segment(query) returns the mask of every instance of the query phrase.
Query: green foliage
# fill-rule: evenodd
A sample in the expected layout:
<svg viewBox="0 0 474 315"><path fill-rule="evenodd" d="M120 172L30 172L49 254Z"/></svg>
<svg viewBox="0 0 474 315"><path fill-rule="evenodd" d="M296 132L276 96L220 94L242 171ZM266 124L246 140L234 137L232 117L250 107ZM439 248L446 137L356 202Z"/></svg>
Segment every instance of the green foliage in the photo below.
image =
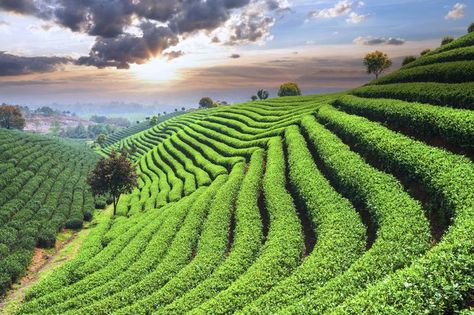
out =
<svg viewBox="0 0 474 315"><path fill-rule="evenodd" d="M447 37L442 38L441 45L442 46L446 45L454 41L454 38L450 36L445 36Z"/></svg>
<svg viewBox="0 0 474 315"><path fill-rule="evenodd" d="M468 28L467 31L469 33L473 33L474 31L474 23L471 23Z"/></svg>
<svg viewBox="0 0 474 315"><path fill-rule="evenodd" d="M431 52L431 49L424 49L424 50L420 52L420 56L423 56Z"/></svg>
<svg viewBox="0 0 474 315"><path fill-rule="evenodd" d="M470 82L474 81L474 60L467 61L462 61L448 62L428 65L405 69L389 74L373 82L373 84L402 83L411 82L428 82L451 83L455 83Z"/></svg>
<svg viewBox="0 0 474 315"><path fill-rule="evenodd" d="M251 98L252 101L254 101L258 100L258 97L256 95L252 95Z"/></svg>
<svg viewBox="0 0 474 315"><path fill-rule="evenodd" d="M113 199L114 213L115 216L118 202L121 194L127 193L131 192L134 187L137 186L137 176L131 163L127 160L125 155L112 152L111 156L106 159L101 159L97 164L95 168L90 174L87 180L88 184L91 186L91 190L94 195L111 195Z"/></svg>
<svg viewBox="0 0 474 315"><path fill-rule="evenodd" d="M0 273L2 284L0 292L3 292L22 275L30 262L34 245L46 248L54 247L57 232L64 227L67 221L82 221L85 211L92 211L94 207L94 201L85 181L87 174L98 157L89 148L79 144L75 144L62 140L36 135L8 130L0 130L0 265L6 266Z"/></svg>
<svg viewBox="0 0 474 315"><path fill-rule="evenodd" d="M378 98L391 98L413 102L419 102L459 108L463 108L474 109L474 83L461 83L457 84L422 82L415 83L400 83L380 85L370 85L361 87L351 91L352 94L363 97Z"/></svg>
<svg viewBox="0 0 474 315"><path fill-rule="evenodd" d="M269 95L268 91L262 89L257 91L257 95L260 100L266 100L269 96Z"/></svg>
<svg viewBox="0 0 474 315"><path fill-rule="evenodd" d="M404 58L402 62L402 66L405 66L410 63L414 62L417 58L414 56L408 56Z"/></svg>
<svg viewBox="0 0 474 315"><path fill-rule="evenodd" d="M202 108L211 108L217 106L215 105L216 103L209 97L202 97L199 102L199 106Z"/></svg>
<svg viewBox="0 0 474 315"><path fill-rule="evenodd" d="M460 48L455 48L451 50L432 55L428 55L424 57L418 59L405 66L404 69L409 68L425 65L434 64L444 62L474 60L474 47L462 47Z"/></svg>
<svg viewBox="0 0 474 315"><path fill-rule="evenodd" d="M469 75L464 75L463 83L424 82L368 85L350 92L367 98L339 93L322 96L297 96L188 112L150 127L147 120L143 129L125 131L102 150L102 155L110 155L113 150L129 152L128 159L136 167L138 186L122 196L117 206L118 217L100 216L76 258L47 276L27 292L19 314L220 314L327 313L348 314L448 314L466 311L471 299L474 275L473 206L474 167L469 159L447 151L472 150L473 123L470 111L452 108L473 107L474 89ZM410 72L420 80L446 80L455 73L462 76L472 57L469 52L471 38L467 35L408 64L392 76L405 82ZM87 217L76 201L83 200L81 194L67 188L65 194L72 213L47 223L0 225L0 259L8 258L0 267L0 282L9 285L12 277L3 278L2 269L14 275L22 273L15 262L27 261L28 257L9 253L12 245L33 248L35 240L27 236L17 242L18 236L47 226L55 233L68 220ZM1 221L32 216L51 217L56 207L42 207L41 202L25 210L22 203L9 197L27 182L34 172L16 172L16 165L30 166L22 156L11 154L0 159L0 197ZM447 146L443 150L431 147L418 140ZM102 196L94 201L101 206L110 197ZM25 157L37 151L39 145L29 149ZM408 103L413 100L432 104Z"/></svg>
<svg viewBox="0 0 474 315"><path fill-rule="evenodd" d="M301 95L301 91L299 87L296 83L291 82L287 82L287 83L282 84L279 89L278 94L279 97L292 96L296 96Z"/></svg>
<svg viewBox="0 0 474 315"><path fill-rule="evenodd" d="M375 76L377 80L379 76L382 72L391 67L392 63L387 54L380 51L375 51L373 52L368 54L364 57L363 62L364 66L366 67L367 73L376 75Z"/></svg>
<svg viewBox="0 0 474 315"><path fill-rule="evenodd" d="M336 101L335 105L347 112L367 117L369 119L387 123L396 128L404 128L410 130L412 134L425 138L438 137L447 143L451 143L463 147L474 147L474 112L470 110L448 108L424 104L382 99L368 99L351 96L344 96Z"/></svg>
<svg viewBox="0 0 474 315"><path fill-rule="evenodd" d="M372 156L385 165L386 170L408 178L424 187L431 200L437 205L437 210L442 217L453 218L453 223L438 244L407 268L392 274L383 281L341 305L337 313L342 314L347 312L392 313L394 309L398 313L412 314L427 313L449 313L469 297L472 288L474 260L472 254L474 247L474 241L472 237L473 225L473 205L474 199L471 188L474 183L474 168L472 163L464 157L431 147L385 128L364 118L349 115L328 109L324 114L320 113L323 121L329 124L336 133L357 145L359 151L365 156Z"/></svg>
<svg viewBox="0 0 474 315"><path fill-rule="evenodd" d="M7 105L4 104L0 106L0 128L13 129L17 129L22 130L25 126L26 122L19 107Z"/></svg>

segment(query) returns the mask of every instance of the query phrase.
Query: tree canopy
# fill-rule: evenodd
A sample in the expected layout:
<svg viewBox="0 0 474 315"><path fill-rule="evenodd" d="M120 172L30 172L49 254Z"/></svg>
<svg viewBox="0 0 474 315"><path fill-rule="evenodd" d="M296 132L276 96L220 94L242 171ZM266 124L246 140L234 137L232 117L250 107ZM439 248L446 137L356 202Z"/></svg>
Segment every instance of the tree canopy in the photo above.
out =
<svg viewBox="0 0 474 315"><path fill-rule="evenodd" d="M374 52L367 54L363 60L363 64L365 65L367 69L367 73L376 75L376 79L378 79L379 75L385 70L391 67L392 63L391 59L389 58L387 54L380 51L374 51Z"/></svg>
<svg viewBox="0 0 474 315"><path fill-rule="evenodd" d="M215 107L216 105L216 103L209 97L203 97L199 102L200 107L204 108L208 108Z"/></svg>
<svg viewBox="0 0 474 315"><path fill-rule="evenodd" d="M278 96L282 97L287 96L294 96L301 95L301 91L299 87L296 83L290 82L288 82L281 85L278 92Z"/></svg>
<svg viewBox="0 0 474 315"><path fill-rule="evenodd" d="M268 91L261 89L259 91L258 89L257 95L260 100L264 100L268 98L269 96L269 95Z"/></svg>
<svg viewBox="0 0 474 315"><path fill-rule="evenodd" d="M17 129L22 130L25 126L25 120L19 107L15 106L7 105L0 105L0 127L8 129Z"/></svg>
<svg viewBox="0 0 474 315"><path fill-rule="evenodd" d="M137 175L133 166L126 157L126 154L117 154L114 150L111 154L109 158L100 160L97 164L95 168L88 177L87 181L91 188L92 193L95 195L109 195L112 197L114 210L113 213L115 215L118 202L121 194L131 192L137 185Z"/></svg>

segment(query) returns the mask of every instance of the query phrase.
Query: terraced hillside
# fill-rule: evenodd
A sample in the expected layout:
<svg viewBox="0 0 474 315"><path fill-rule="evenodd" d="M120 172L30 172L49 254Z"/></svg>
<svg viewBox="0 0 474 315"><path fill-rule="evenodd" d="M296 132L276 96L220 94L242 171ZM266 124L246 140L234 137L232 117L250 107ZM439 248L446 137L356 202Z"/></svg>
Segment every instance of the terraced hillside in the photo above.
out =
<svg viewBox="0 0 474 315"><path fill-rule="evenodd" d="M0 293L4 292L15 281L21 276L30 262L35 246L46 247L53 247L57 232L64 227L77 227L82 226L82 220L94 211L94 199L88 188L85 179L99 157L83 144L68 142L37 135L0 129Z"/></svg>
<svg viewBox="0 0 474 315"><path fill-rule="evenodd" d="M132 155L140 174L140 187L120 201L118 217L104 221L93 230L77 257L29 291L20 314L306 314L450 314L460 311L467 312L474 302L474 166L473 161L474 114L472 110L473 54L459 52L472 49L474 34L470 34L423 57L396 72L346 94L280 98L189 113L124 139L120 145L135 148Z"/></svg>

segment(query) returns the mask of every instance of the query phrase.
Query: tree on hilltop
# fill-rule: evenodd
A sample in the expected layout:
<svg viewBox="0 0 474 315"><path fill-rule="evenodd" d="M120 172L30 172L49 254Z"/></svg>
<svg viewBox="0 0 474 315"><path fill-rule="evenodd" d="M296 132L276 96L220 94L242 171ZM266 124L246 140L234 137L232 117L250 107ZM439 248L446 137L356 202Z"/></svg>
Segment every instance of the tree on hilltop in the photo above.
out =
<svg viewBox="0 0 474 315"><path fill-rule="evenodd" d="M252 101L256 101L258 98L256 95L252 95L251 98Z"/></svg>
<svg viewBox="0 0 474 315"><path fill-rule="evenodd" d="M138 185L137 180L137 175L133 166L126 157L126 154L117 154L114 150L108 158L101 159L97 164L95 168L88 177L87 181L91 188L91 190L94 196L103 195L109 195L112 197L113 205L113 214L115 217L117 207L121 194L129 193Z"/></svg>
<svg viewBox="0 0 474 315"><path fill-rule="evenodd" d="M268 98L269 96L269 95L268 91L261 89L259 91L258 89L257 95L260 100L264 100Z"/></svg>
<svg viewBox="0 0 474 315"><path fill-rule="evenodd" d="M296 83L291 82L287 82L287 83L282 84L279 89L278 94L279 97L290 96L296 96L301 95L301 91L299 87Z"/></svg>
<svg viewBox="0 0 474 315"><path fill-rule="evenodd" d="M470 24L467 30L468 32L469 33L470 33L474 32L474 22Z"/></svg>
<svg viewBox="0 0 474 315"><path fill-rule="evenodd" d="M454 38L450 36L446 36L442 39L441 44L441 46L443 46L450 43L454 41Z"/></svg>
<svg viewBox="0 0 474 315"><path fill-rule="evenodd" d="M22 130L25 126L25 120L19 107L15 106L7 105L0 105L0 127L8 129L17 129Z"/></svg>
<svg viewBox="0 0 474 315"><path fill-rule="evenodd" d="M392 63L391 59L389 58L387 54L380 51L375 51L373 52L368 54L364 57L363 62L367 69L367 73L376 75L375 76L377 80L379 76L384 70L385 70L391 67Z"/></svg>
<svg viewBox="0 0 474 315"><path fill-rule="evenodd" d="M209 97L203 97L199 102L199 106L202 108L210 108L215 107L218 105Z"/></svg>

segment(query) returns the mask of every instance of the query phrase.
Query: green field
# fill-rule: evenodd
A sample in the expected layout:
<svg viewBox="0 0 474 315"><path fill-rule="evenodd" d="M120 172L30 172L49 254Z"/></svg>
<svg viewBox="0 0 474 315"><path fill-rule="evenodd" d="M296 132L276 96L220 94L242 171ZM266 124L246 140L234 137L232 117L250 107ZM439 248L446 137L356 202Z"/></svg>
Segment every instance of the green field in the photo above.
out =
<svg viewBox="0 0 474 315"><path fill-rule="evenodd" d="M470 33L365 86L344 93L277 98L191 112L171 118L151 128L139 124L118 134L106 144L101 153L105 156L116 150L127 149L139 175L139 187L119 200L117 217L101 220L90 232L75 257L31 287L18 310L19 314L446 314L468 314L474 305L474 33ZM85 146L29 134L0 130L0 286L4 290L21 276L29 262L33 247L94 209L94 199L86 189L85 176L100 156Z"/></svg>

